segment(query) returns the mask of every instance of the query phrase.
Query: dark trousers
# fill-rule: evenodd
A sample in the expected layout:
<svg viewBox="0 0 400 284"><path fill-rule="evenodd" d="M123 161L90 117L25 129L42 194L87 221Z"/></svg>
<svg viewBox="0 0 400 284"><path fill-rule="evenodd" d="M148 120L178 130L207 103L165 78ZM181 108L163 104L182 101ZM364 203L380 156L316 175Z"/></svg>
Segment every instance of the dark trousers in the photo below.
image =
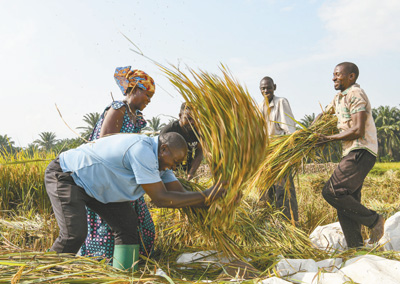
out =
<svg viewBox="0 0 400 284"><path fill-rule="evenodd" d="M364 180L369 172L375 164L376 157L365 149L351 151L348 155L343 158L328 181L325 185L322 191L322 195L328 203L337 209L338 218L347 243L348 247L358 247L363 246L363 241L361 233L361 225L373 227L378 219L378 214L374 211L367 208L361 204L361 191Z"/></svg>
<svg viewBox="0 0 400 284"><path fill-rule="evenodd" d="M297 201L295 188L292 174L290 174L283 178L280 182L275 184L270 188L268 189L267 194L269 201L275 204L276 208L281 209L284 215L290 220L292 219L292 213L294 221L298 222L298 205Z"/></svg>
<svg viewBox="0 0 400 284"><path fill-rule="evenodd" d="M50 163L45 172L45 184L47 193L50 199L55 216L60 230L59 235L50 250L62 253L77 253L86 238L87 232L87 215L85 206L89 207L105 220L114 232L115 240L115 244L139 244L137 229L138 219L135 211L129 202L121 202L104 204L86 194L85 190L77 185L69 173L64 173L60 166L58 158Z"/></svg>

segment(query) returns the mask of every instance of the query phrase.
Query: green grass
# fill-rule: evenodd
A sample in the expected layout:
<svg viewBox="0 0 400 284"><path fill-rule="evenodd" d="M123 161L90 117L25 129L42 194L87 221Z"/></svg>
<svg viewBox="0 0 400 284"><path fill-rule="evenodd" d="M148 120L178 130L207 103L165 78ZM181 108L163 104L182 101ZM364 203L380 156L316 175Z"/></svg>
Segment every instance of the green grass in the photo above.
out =
<svg viewBox="0 0 400 284"><path fill-rule="evenodd" d="M400 162L389 162L387 163L376 163L372 170L371 169L370 175L375 175L380 176L384 174L388 171L400 171Z"/></svg>

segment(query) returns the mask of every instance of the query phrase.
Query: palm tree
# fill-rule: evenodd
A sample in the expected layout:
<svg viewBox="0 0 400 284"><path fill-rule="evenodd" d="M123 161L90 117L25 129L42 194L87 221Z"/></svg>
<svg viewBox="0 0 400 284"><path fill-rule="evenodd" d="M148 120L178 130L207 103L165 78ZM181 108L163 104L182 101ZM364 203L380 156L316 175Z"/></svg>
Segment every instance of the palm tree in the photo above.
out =
<svg viewBox="0 0 400 284"><path fill-rule="evenodd" d="M75 138L68 138L62 139L57 142L54 147L54 149L56 153L60 153L68 150L76 148L84 143L84 141L79 137Z"/></svg>
<svg viewBox="0 0 400 284"><path fill-rule="evenodd" d="M169 119L167 124L170 124L176 121L178 119L174 118L171 118Z"/></svg>
<svg viewBox="0 0 400 284"><path fill-rule="evenodd" d="M84 131L82 132L81 133L82 137L88 140L94 129L96 125L96 124L100 117L100 113L96 112L92 112L94 113L89 113L85 115L84 116L83 121L88 125L81 127L77 127L77 129L81 129Z"/></svg>
<svg viewBox="0 0 400 284"><path fill-rule="evenodd" d="M33 143L37 144L40 148L42 150L48 151L52 150L56 143L57 143L56 134L53 132L43 132L39 134L40 138L40 139L35 140Z"/></svg>
<svg viewBox="0 0 400 284"><path fill-rule="evenodd" d="M153 135L159 133L159 131L166 125L163 123L161 123L161 119L158 117L152 117L152 119L151 120L147 120L148 124L148 126L142 129L144 130L151 131Z"/></svg>
<svg viewBox="0 0 400 284"><path fill-rule="evenodd" d="M400 160L400 155L398 150L400 147L400 111L397 107L381 106L377 108L372 110L372 112L377 130L378 142L378 152L379 160L385 159L390 160Z"/></svg>
<svg viewBox="0 0 400 284"><path fill-rule="evenodd" d="M310 125L311 127L312 122L314 121L316 116L315 117L315 113L310 114L312 115L308 115L306 114L300 121L300 123L304 125L307 129Z"/></svg>
<svg viewBox="0 0 400 284"><path fill-rule="evenodd" d="M28 145L24 150L24 152L31 156L35 155L34 154L34 153L38 152L39 148L38 150L38 145L34 142L29 144Z"/></svg>
<svg viewBox="0 0 400 284"><path fill-rule="evenodd" d="M14 146L15 142L9 137L6 135L0 135L0 152L4 151L9 152L13 151L15 149Z"/></svg>

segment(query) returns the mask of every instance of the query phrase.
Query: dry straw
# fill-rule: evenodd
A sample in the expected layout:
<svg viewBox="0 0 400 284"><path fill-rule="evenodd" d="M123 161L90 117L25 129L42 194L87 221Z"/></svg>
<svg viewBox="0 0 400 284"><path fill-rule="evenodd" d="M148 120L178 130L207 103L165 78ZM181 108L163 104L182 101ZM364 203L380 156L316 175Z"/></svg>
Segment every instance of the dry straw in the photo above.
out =
<svg viewBox="0 0 400 284"><path fill-rule="evenodd" d="M146 266L145 273L141 272L133 273L129 271L124 271L116 269L110 266L104 261L99 262L97 259L85 257L79 257L66 254L56 254L53 252L44 253L36 252L16 252L12 253L9 252L5 253L0 253L0 283L70 283L169 283L175 283L167 276L162 277L154 275L154 272L148 270ZM183 283L188 282L177 279L176 283Z"/></svg>
<svg viewBox="0 0 400 284"><path fill-rule="evenodd" d="M213 226L201 226L201 222L204 212L198 209L188 208L179 210L153 209L157 231L157 238L161 241L157 243L157 248L166 255L170 254L175 251L180 251L191 248L197 251L205 251L209 250L222 251L229 258L251 259L253 264L258 264L260 269L265 270L275 261L278 255L293 258L317 258L322 259L327 256L325 252L312 248L308 235L284 220L279 212L274 212L272 208L263 202L259 202L257 197L249 196L235 209L236 219L235 224L225 231ZM181 180L187 190L200 189L198 184Z"/></svg>

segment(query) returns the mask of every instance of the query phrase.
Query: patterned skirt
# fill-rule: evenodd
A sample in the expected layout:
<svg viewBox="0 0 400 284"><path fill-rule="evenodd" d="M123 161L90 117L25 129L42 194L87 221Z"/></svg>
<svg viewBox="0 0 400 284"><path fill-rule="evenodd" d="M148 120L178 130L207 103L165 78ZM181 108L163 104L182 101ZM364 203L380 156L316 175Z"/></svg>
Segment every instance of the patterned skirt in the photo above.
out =
<svg viewBox="0 0 400 284"><path fill-rule="evenodd" d="M90 256L111 259L110 265L112 264L112 260L114 248L114 237L111 229L106 222L101 219L102 218L89 208L87 208L88 214L88 234L86 239L80 250L80 255L85 256ZM139 253L149 258L153 248L155 236L155 227L150 213L143 196L137 200L132 202L131 203L138 216L138 229L140 246Z"/></svg>

